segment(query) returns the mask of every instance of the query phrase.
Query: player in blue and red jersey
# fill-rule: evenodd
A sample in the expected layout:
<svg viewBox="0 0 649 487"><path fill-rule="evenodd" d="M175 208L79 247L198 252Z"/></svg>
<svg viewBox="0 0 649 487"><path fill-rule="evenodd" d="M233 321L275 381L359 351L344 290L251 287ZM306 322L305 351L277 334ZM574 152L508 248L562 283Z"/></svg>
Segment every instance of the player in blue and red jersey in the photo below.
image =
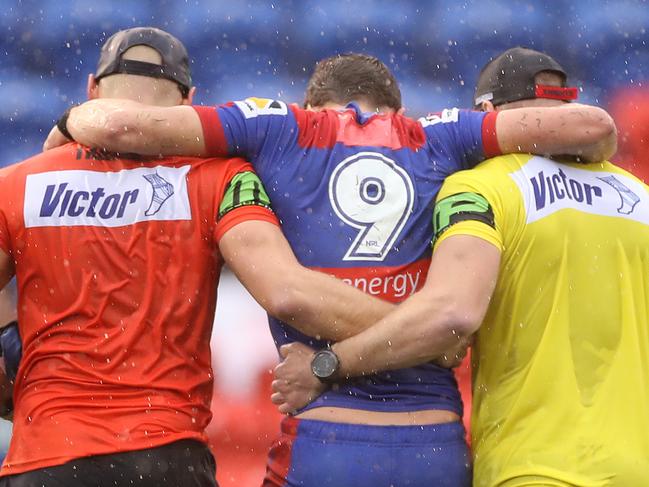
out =
<svg viewBox="0 0 649 487"><path fill-rule="evenodd" d="M595 158L604 144L610 144L610 118L599 108L575 105L565 108L521 109L489 114L451 109L416 121L400 115L401 99L396 80L384 65L371 56L343 55L320 62L309 84L306 105L321 111L306 110L279 101L253 98L216 107L158 108L120 101L96 100L71 110L67 130L82 143L111 150L149 154L244 155L251 160L264 184L287 237L301 264L332 274L374 295L398 303L422 287L429 263L433 202L445 177L499 153L517 151L580 155L586 159ZM282 436L271 450L265 485L270 486L402 486L470 486L470 459L461 423L462 405L452 371L432 364L366 377L330 390L282 425ZM278 345L297 340L319 348L326 345L285 324L271 319L271 329ZM314 363L323 380L327 380L326 368Z"/></svg>
<svg viewBox="0 0 649 487"><path fill-rule="evenodd" d="M155 158L108 154L71 143L0 171L0 289L13 275L17 276L19 336L0 335L5 363L16 363L21 336L24 351L15 379L13 440L0 472L0 487L44 485L108 487L127 485L162 487L215 486L214 463L204 430L211 418L212 378L210 342L220 267L226 262L261 305L286 321L324 326L359 322L380 310L384 316L392 306L324 274L300 267L283 235L266 194L250 164L240 158L200 159L185 157ZM97 73L89 77L88 96L133 98L160 105L191 103L192 93L188 54L181 42L160 29L141 27L115 33L102 48ZM4 374L0 372L0 406L8 399Z"/></svg>

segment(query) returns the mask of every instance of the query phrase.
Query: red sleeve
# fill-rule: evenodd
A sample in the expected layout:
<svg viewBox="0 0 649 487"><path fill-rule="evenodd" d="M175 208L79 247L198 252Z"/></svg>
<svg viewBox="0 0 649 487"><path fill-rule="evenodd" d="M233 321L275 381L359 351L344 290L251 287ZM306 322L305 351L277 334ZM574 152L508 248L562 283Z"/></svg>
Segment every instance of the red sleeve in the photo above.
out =
<svg viewBox="0 0 649 487"><path fill-rule="evenodd" d="M235 226L246 221L265 221L279 226L279 222L272 209L262 206L253 204L236 208L230 211L217 221L214 231L214 237L217 243L218 243L225 233ZM252 165L243 159L237 158L232 158L224 162L220 167L223 171L222 175L224 184L223 192L228 184L237 174L248 171L254 172ZM223 194L219 194L215 207L218 211Z"/></svg>
<svg viewBox="0 0 649 487"><path fill-rule="evenodd" d="M496 130L496 126L497 112L494 111L489 113L484 117L482 125L482 133L483 147L485 158L495 157L502 154L498 141Z"/></svg>
<svg viewBox="0 0 649 487"><path fill-rule="evenodd" d="M222 218L217 225L214 234L217 244L225 233L237 225L246 221L265 221L279 226L279 222L275 214L270 209L254 205L250 205L237 208L231 211Z"/></svg>
<svg viewBox="0 0 649 487"><path fill-rule="evenodd" d="M228 156L228 146L224 131L215 106L192 106L198 115L201 122L203 133L205 146L208 157Z"/></svg>

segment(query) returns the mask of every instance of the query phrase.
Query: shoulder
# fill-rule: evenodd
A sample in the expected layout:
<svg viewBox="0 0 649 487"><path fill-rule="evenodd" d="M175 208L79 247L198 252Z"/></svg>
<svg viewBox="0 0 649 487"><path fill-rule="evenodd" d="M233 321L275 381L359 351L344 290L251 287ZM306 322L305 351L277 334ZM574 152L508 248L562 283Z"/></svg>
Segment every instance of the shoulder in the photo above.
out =
<svg viewBox="0 0 649 487"><path fill-rule="evenodd" d="M4 167L0 169L0 181L2 181L12 177L18 172L20 172L20 167L25 165L25 161L23 161Z"/></svg>
<svg viewBox="0 0 649 487"><path fill-rule="evenodd" d="M496 135L491 129L491 125L485 122L488 116L485 112L480 112L454 108L431 114L418 120L426 135L427 140L433 150L450 155L464 167L469 167L484 159L486 154L494 154L500 151L491 149Z"/></svg>
<svg viewBox="0 0 649 487"><path fill-rule="evenodd" d="M534 157L539 157L528 154L513 153L499 156L488 159L480 163L473 169L470 171L476 171L479 173L499 173L506 174L522 167Z"/></svg>
<svg viewBox="0 0 649 487"><path fill-rule="evenodd" d="M285 102L267 98L250 97L243 100L237 101L224 105L224 107L237 107L241 112L245 118L255 118L259 116L270 115L287 115L289 112L288 106Z"/></svg>
<svg viewBox="0 0 649 487"><path fill-rule="evenodd" d="M585 169L595 172L602 173L598 178L599 181L602 181L615 188L616 190L624 192L636 192L640 195L643 194L649 194L649 186L642 180L630 172L608 161L597 163L592 163L584 165L575 164L570 166L577 167L581 166Z"/></svg>
<svg viewBox="0 0 649 487"><path fill-rule="evenodd" d="M509 154L485 160L472 169L461 171L449 176L445 181L471 181L482 182L489 185L491 181L505 177L524 166L526 162L530 160L532 156L525 154Z"/></svg>
<svg viewBox="0 0 649 487"><path fill-rule="evenodd" d="M339 128L349 121L351 116L345 112L331 109L327 109L318 111L303 109L295 105L290 105L289 108L295 119L297 127L297 143L299 147L330 148L334 146L338 138Z"/></svg>
<svg viewBox="0 0 649 487"><path fill-rule="evenodd" d="M290 104L288 108L298 121L298 123L321 124L329 125L333 124L337 125L349 119L352 119L351 115L345 111L330 109L325 109L316 111L302 108L295 104Z"/></svg>
<svg viewBox="0 0 649 487"><path fill-rule="evenodd" d="M39 153L29 158L17 163L4 167L0 171L0 179L5 180L25 176L31 173L41 172L56 168L57 162L64 159L69 160L71 156L77 157L77 152L78 144L70 143L45 152Z"/></svg>
<svg viewBox="0 0 649 487"><path fill-rule="evenodd" d="M210 185L217 182L225 182L235 174L239 172L248 171L254 172L253 166L245 159L239 157L221 158L223 157L205 158L197 158L175 157L171 159L164 159L165 165L176 167L190 165L188 177L201 182L197 184Z"/></svg>
<svg viewBox="0 0 649 487"><path fill-rule="evenodd" d="M230 172L236 172L249 171L254 172L252 164L248 161L242 158L234 157L235 158L219 159L214 159L210 161L212 167L218 167L221 171L225 173Z"/></svg>
<svg viewBox="0 0 649 487"><path fill-rule="evenodd" d="M609 161L604 161L600 163L592 163L587 165L587 167L592 167L596 170L601 170L605 171L619 174L627 177L639 183L648 188L649 188L645 182L636 176L631 172L623 168L616 164Z"/></svg>
<svg viewBox="0 0 649 487"><path fill-rule="evenodd" d="M417 120L420 125L424 128L446 123L458 122L459 118L460 110L457 108L452 108L450 109L445 109L439 112L434 112L430 113L424 117L422 117Z"/></svg>
<svg viewBox="0 0 649 487"><path fill-rule="evenodd" d="M486 160L472 169L457 172L446 178L439 196L443 198L459 192L477 192L486 196L492 197L502 191L508 191L516 186L516 174L532 156L525 154L510 154Z"/></svg>
<svg viewBox="0 0 649 487"><path fill-rule="evenodd" d="M418 119L418 122L425 128L435 127L439 129L460 124L461 125L473 122L481 123L487 113L465 109L453 108L448 108L438 112L431 113L424 117Z"/></svg>

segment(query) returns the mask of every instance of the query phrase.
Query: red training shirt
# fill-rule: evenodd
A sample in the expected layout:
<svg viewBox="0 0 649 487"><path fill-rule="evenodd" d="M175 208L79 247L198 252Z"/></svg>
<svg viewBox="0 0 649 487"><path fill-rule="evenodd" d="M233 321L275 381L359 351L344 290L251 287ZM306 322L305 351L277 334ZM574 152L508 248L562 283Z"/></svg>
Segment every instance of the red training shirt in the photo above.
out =
<svg viewBox="0 0 649 487"><path fill-rule="evenodd" d="M241 159L199 159L183 157L148 160L116 159L71 143L0 171L0 248L14 258L18 285L18 321L23 343L23 355L14 391L15 414L13 439L0 475L8 475L61 464L78 457L150 448L189 438L206 442L204 429L211 419L210 404L213 386L210 341L221 261L216 245L227 230L244 220L261 220L278 224L272 212L258 201L239 201L249 193L240 191L224 203L224 195L232 178L246 176L243 189L255 176L250 165Z"/></svg>

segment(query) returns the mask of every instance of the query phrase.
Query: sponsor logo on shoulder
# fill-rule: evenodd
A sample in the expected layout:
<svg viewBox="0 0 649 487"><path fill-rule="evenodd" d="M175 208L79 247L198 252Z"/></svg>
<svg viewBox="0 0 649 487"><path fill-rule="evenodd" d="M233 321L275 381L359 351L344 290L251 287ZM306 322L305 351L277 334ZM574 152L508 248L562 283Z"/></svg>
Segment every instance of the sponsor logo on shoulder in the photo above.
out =
<svg viewBox="0 0 649 487"><path fill-rule="evenodd" d="M573 209L597 215L628 218L649 224L649 197L646 190L642 184L623 174L599 171L592 171L559 164L541 157L533 157L519 170L510 175L518 185L524 197L528 223L541 219L563 209Z"/></svg>
<svg viewBox="0 0 649 487"><path fill-rule="evenodd" d="M66 226L96 226L117 227L152 220L191 220L191 213L185 177L190 169L190 165L177 168L162 166L124 170L117 172L105 172L78 170L54 171L28 175L26 181L24 211L25 227Z"/></svg>
<svg viewBox="0 0 649 487"><path fill-rule="evenodd" d="M245 118L254 118L260 115L287 115L287 105L283 102L276 100L251 97L253 98L248 98L242 101L236 101L235 104L241 111Z"/></svg>
<svg viewBox="0 0 649 487"><path fill-rule="evenodd" d="M423 127L427 127L441 123L449 123L458 122L459 118L459 108L453 108L451 109L445 109L440 113L429 114L425 117L423 117L418 120Z"/></svg>

